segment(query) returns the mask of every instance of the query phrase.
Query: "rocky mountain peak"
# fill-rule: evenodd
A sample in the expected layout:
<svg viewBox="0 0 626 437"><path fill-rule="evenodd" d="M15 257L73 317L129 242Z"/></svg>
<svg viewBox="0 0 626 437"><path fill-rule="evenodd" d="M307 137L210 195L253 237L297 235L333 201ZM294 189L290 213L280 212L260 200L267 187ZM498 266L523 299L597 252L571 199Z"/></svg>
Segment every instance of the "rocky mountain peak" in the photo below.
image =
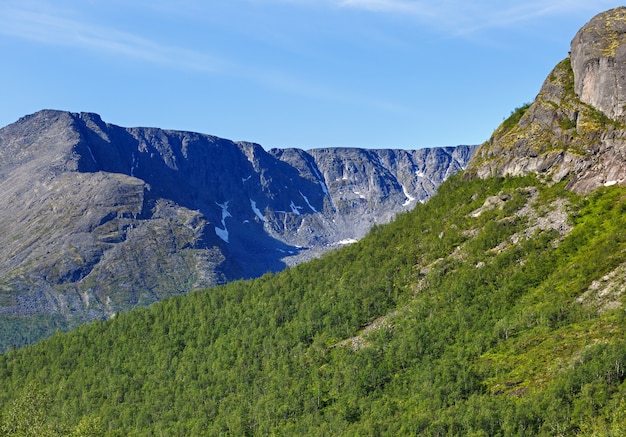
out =
<svg viewBox="0 0 626 437"><path fill-rule="evenodd" d="M574 75L574 83L575 91L582 102L587 103L598 109L611 118L626 120L626 7L620 7L598 14L579 30L571 43L571 62Z"/></svg>
<svg viewBox="0 0 626 437"><path fill-rule="evenodd" d="M567 178L567 188L579 193L587 193L603 185L624 184L626 179L626 95L624 91L626 84L626 8L620 7L597 15L577 33L572 42L570 56L558 64L549 74L533 102L518 108L496 130L490 139L479 148L468 167L468 177L517 176L533 173L550 182L558 182Z"/></svg>
<svg viewBox="0 0 626 437"><path fill-rule="evenodd" d="M0 131L0 316L23 320L25 331L32 332L32 316L40 317L47 329L105 317L135 306L148 304L168 296L237 279L255 277L316 257L331 249L361 239L375 223L384 223L428 198L445 178L465 167L476 146L464 146L414 150L316 149L266 149L255 143L233 141L199 133L139 127L126 128L106 123L96 114L46 110L24 117Z"/></svg>

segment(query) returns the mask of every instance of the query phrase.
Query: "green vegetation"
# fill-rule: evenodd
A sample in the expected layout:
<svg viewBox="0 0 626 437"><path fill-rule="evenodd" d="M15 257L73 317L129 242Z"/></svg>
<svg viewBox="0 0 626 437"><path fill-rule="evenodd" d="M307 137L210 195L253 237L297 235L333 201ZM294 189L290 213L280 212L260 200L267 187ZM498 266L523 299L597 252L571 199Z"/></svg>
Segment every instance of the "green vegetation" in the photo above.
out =
<svg viewBox="0 0 626 437"><path fill-rule="evenodd" d="M501 123L501 129L508 131L509 130L517 125L523 116L531 105L531 103L527 103L519 107L516 107L511 113L509 117Z"/></svg>
<svg viewBox="0 0 626 437"><path fill-rule="evenodd" d="M46 333L58 331L64 331L68 328L67 323L61 316L49 314L41 314L25 316L4 314L0 318L0 338L3 338L0 342L0 351L7 350L31 343L45 336Z"/></svg>
<svg viewBox="0 0 626 437"><path fill-rule="evenodd" d="M611 273L626 263L626 188L606 187L583 199L564 190L562 184L546 187L533 178L466 180L457 175L443 184L434 198L389 225L377 226L360 242L283 272L172 298L106 321L98 322L0 356L0 403L2 430L18 429L19 417L33 413L43 436L63 430L80 435L424 435L519 436L542 435L622 435L626 424L626 320L621 292L607 297L593 284L611 282ZM558 211L567 211L570 218L560 224Z"/></svg>
<svg viewBox="0 0 626 437"><path fill-rule="evenodd" d="M491 168L490 175L507 174L496 170L506 168L514 162L521 164L530 161L543 161L542 166L550 168L547 173L558 173L564 166L554 157L566 153L573 157L593 156L594 148L601 140L602 135L610 132L617 138L624 137L624 123L610 118L601 111L581 101L575 92L574 79L570 59L566 58L555 67L548 77L534 102L517 107L511 114L494 132L491 138L482 146L470 165L470 172L481 167Z"/></svg>

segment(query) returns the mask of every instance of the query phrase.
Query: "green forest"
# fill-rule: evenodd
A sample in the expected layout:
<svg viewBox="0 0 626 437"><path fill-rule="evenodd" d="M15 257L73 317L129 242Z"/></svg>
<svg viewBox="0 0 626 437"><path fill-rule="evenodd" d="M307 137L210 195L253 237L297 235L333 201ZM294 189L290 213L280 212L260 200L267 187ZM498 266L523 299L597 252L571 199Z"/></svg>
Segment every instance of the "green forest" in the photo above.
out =
<svg viewBox="0 0 626 437"><path fill-rule="evenodd" d="M587 196L574 195L561 184L544 184L534 177L470 180L457 174L441 186L436 196L387 225L376 226L359 242L282 272L179 296L53 337L0 355L0 433L7 435L143 436L250 435L382 436L387 435L463 436L626 436L626 315L623 308L626 261L626 189L617 186L602 188Z"/></svg>

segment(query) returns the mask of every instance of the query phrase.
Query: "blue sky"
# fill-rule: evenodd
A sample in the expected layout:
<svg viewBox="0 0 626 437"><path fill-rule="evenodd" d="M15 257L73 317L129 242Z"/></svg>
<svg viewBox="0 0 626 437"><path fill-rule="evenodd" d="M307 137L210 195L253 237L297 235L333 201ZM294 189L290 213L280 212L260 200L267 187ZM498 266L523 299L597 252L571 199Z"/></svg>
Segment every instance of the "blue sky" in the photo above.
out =
<svg viewBox="0 0 626 437"><path fill-rule="evenodd" d="M0 7L1 90L0 127L41 109L96 112L106 121L123 126L145 126L201 132L231 139L258 142L267 149L275 147L309 148L339 146L394 148L414 148L482 143L514 108L533 100L553 66L568 55L570 42L577 30L599 12L621 5L615 1L590 0L431 0L3 0Z"/></svg>

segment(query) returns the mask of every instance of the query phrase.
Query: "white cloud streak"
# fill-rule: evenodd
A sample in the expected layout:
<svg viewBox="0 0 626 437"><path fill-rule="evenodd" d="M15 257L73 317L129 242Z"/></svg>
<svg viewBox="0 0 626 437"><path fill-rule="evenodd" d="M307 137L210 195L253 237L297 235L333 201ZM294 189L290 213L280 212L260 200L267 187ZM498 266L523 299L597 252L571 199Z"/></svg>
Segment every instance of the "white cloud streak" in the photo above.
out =
<svg viewBox="0 0 626 437"><path fill-rule="evenodd" d="M247 64L242 60L221 58L202 51L162 43L139 34L120 30L115 25L94 23L77 14L75 9L52 8L49 2L15 0L0 5L0 35L31 41L52 46L70 47L98 55L105 54L146 62L175 69L233 76L291 93L305 95L332 101L359 100L353 95L337 90L333 87L281 72L274 66L266 67ZM333 8L346 11L365 11L375 14L388 14L416 21L451 35L469 34L485 29L519 25L541 17L562 16L570 14L586 14L613 6L610 1L598 0L591 2L584 0L529 0L525 2L506 0L266 0L228 0L235 3L277 4L287 5L292 8ZM406 108L399 107L385 102L367 99L360 103L370 107L384 108L388 111L405 112ZM206 3L189 0L185 5L195 11L207 11L211 8ZM146 3L145 7L159 8L165 6Z"/></svg>
<svg viewBox="0 0 626 437"><path fill-rule="evenodd" d="M591 3L587 0L556 0L548 2L544 0L532 0L521 2L517 0L407 0L333 0L335 5L341 8L391 14L402 15L439 29L459 34L464 34L483 29L505 27L523 23L544 17L557 16L566 16L574 14L582 14L586 15L613 7L618 6L615 1L597 0Z"/></svg>
<svg viewBox="0 0 626 437"><path fill-rule="evenodd" d="M257 4L280 4L296 7L336 8L348 11L365 11L374 14L383 14L417 22L421 25L452 35L462 36L483 30L522 26L530 22L548 18L579 16L585 19L590 19L592 15L620 5L616 0L527 0L523 1L517 0L244 0L245 2Z"/></svg>
<svg viewBox="0 0 626 437"><path fill-rule="evenodd" d="M428 15L428 8L424 8L425 4L418 2L414 2L403 0L341 0L338 4L343 7L362 9L378 12L404 13L421 14Z"/></svg>
<svg viewBox="0 0 626 437"><path fill-rule="evenodd" d="M54 47L70 47L99 56L106 54L184 71L191 71L235 77L293 94L320 99L343 102L357 100L359 104L395 112L407 112L405 108L383 101L348 95L343 92L323 84L293 76L276 69L217 58L205 53L165 44L131 33L122 31L110 26L96 24L79 19L70 10L63 13L32 10L35 8L4 7L0 6L0 35L16 38Z"/></svg>
<svg viewBox="0 0 626 437"><path fill-rule="evenodd" d="M6 7L0 9L0 34L46 45L72 47L95 53L106 53L117 56L121 56L182 69L205 71L217 71L226 67L228 63L223 60L183 48L168 45L110 27L85 22L57 14L17 8Z"/></svg>

